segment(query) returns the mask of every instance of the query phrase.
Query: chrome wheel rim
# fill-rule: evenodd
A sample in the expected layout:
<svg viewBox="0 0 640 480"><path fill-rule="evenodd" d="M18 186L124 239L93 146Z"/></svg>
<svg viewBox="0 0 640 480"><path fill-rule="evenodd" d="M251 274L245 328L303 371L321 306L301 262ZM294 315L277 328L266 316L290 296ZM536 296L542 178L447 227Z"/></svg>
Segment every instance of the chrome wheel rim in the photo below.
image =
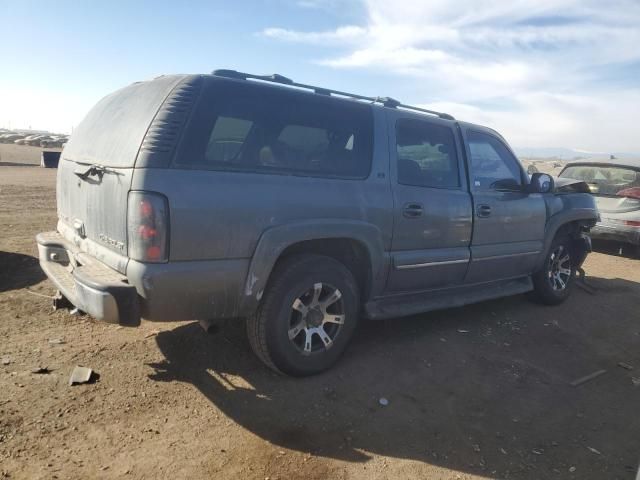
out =
<svg viewBox="0 0 640 480"><path fill-rule="evenodd" d="M549 283L554 291L561 292L567 288L571 275L571 260L569 251L567 250L561 245L554 250L549 258L547 273Z"/></svg>
<svg viewBox="0 0 640 480"><path fill-rule="evenodd" d="M291 313L289 321L288 338L303 355L309 355L326 351L332 347L344 324L345 316L342 294L338 288L328 284L318 282L294 300L291 306Z"/></svg>

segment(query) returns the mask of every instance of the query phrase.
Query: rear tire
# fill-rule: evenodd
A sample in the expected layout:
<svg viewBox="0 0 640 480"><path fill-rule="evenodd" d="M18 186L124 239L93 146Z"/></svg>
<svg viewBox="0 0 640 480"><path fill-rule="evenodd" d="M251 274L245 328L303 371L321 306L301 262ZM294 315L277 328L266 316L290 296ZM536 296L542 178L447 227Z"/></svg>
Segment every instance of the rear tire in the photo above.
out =
<svg viewBox="0 0 640 480"><path fill-rule="evenodd" d="M542 268L533 275L533 281L534 287L533 298L540 303L548 305L557 305L565 301L569 296L572 290L575 281L576 269L575 265L571 239L567 236L562 236L554 239L544 261Z"/></svg>
<svg viewBox="0 0 640 480"><path fill-rule="evenodd" d="M252 349L266 365L277 372L295 376L305 376L319 373L331 367L343 353L357 326L359 306L359 296L357 284L351 272L341 263L330 257L307 254L291 256L278 265L270 280L257 311L247 319L247 333Z"/></svg>

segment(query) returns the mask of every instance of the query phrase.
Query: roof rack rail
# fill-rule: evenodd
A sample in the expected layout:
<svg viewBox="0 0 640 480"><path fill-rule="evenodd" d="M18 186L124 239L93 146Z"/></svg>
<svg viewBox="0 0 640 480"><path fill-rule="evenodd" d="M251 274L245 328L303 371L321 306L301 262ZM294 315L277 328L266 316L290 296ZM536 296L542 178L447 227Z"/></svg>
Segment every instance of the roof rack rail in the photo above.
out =
<svg viewBox="0 0 640 480"><path fill-rule="evenodd" d="M257 75L226 69L217 69L212 72L212 75L235 79L247 80L251 79L275 83L310 90L317 94L330 96L334 95L344 97L352 98L381 104L386 107L391 108L398 108L422 112L430 114L446 120L455 120L455 118L449 114L404 104L390 97L372 97L309 85L295 82L291 79L278 74L266 75Z"/></svg>

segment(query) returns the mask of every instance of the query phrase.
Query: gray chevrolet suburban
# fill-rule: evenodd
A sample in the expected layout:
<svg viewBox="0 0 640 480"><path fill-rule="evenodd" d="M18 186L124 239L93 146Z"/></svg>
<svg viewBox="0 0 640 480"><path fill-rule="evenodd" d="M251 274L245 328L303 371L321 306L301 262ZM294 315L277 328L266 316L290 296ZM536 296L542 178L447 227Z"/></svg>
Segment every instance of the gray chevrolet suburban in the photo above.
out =
<svg viewBox="0 0 640 480"><path fill-rule="evenodd" d="M590 245L586 232L598 221L598 211L586 183L535 173L529 177L503 138L492 129L456 120L449 115L409 106L390 98L372 98L298 83L279 75L261 76L219 69L210 75L171 75L133 84L102 99L78 126L62 152L57 178L58 230L37 235L40 264L59 291L59 298L101 320L135 327L141 320L244 319L252 349L271 369L291 375L309 375L329 368L345 349L360 319L386 319L528 292L545 304L558 304L567 298Z"/></svg>

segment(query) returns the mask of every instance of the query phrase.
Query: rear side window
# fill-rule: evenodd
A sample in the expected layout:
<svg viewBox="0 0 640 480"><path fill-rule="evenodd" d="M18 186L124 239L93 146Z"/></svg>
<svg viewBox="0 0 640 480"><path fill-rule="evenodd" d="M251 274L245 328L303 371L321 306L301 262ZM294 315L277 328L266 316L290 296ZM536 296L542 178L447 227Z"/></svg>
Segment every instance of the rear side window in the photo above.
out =
<svg viewBox="0 0 640 480"><path fill-rule="evenodd" d="M471 160L472 183L475 188L481 190L491 190L497 181L512 180L517 185L522 185L521 170L518 161L510 152L503 142L493 136L484 133L473 131L468 131L468 138Z"/></svg>
<svg viewBox="0 0 640 480"><path fill-rule="evenodd" d="M372 152L372 117L370 105L352 103L291 90L261 86L245 82L212 81L207 89L182 143L189 152L177 155L176 163L179 167L349 178L363 178L369 175Z"/></svg>
<svg viewBox="0 0 640 480"><path fill-rule="evenodd" d="M456 188L460 186L458 170L458 162L453 131L448 127L424 121L409 119L402 119L397 122L396 129L396 140L398 183L406 185L441 188Z"/></svg>

